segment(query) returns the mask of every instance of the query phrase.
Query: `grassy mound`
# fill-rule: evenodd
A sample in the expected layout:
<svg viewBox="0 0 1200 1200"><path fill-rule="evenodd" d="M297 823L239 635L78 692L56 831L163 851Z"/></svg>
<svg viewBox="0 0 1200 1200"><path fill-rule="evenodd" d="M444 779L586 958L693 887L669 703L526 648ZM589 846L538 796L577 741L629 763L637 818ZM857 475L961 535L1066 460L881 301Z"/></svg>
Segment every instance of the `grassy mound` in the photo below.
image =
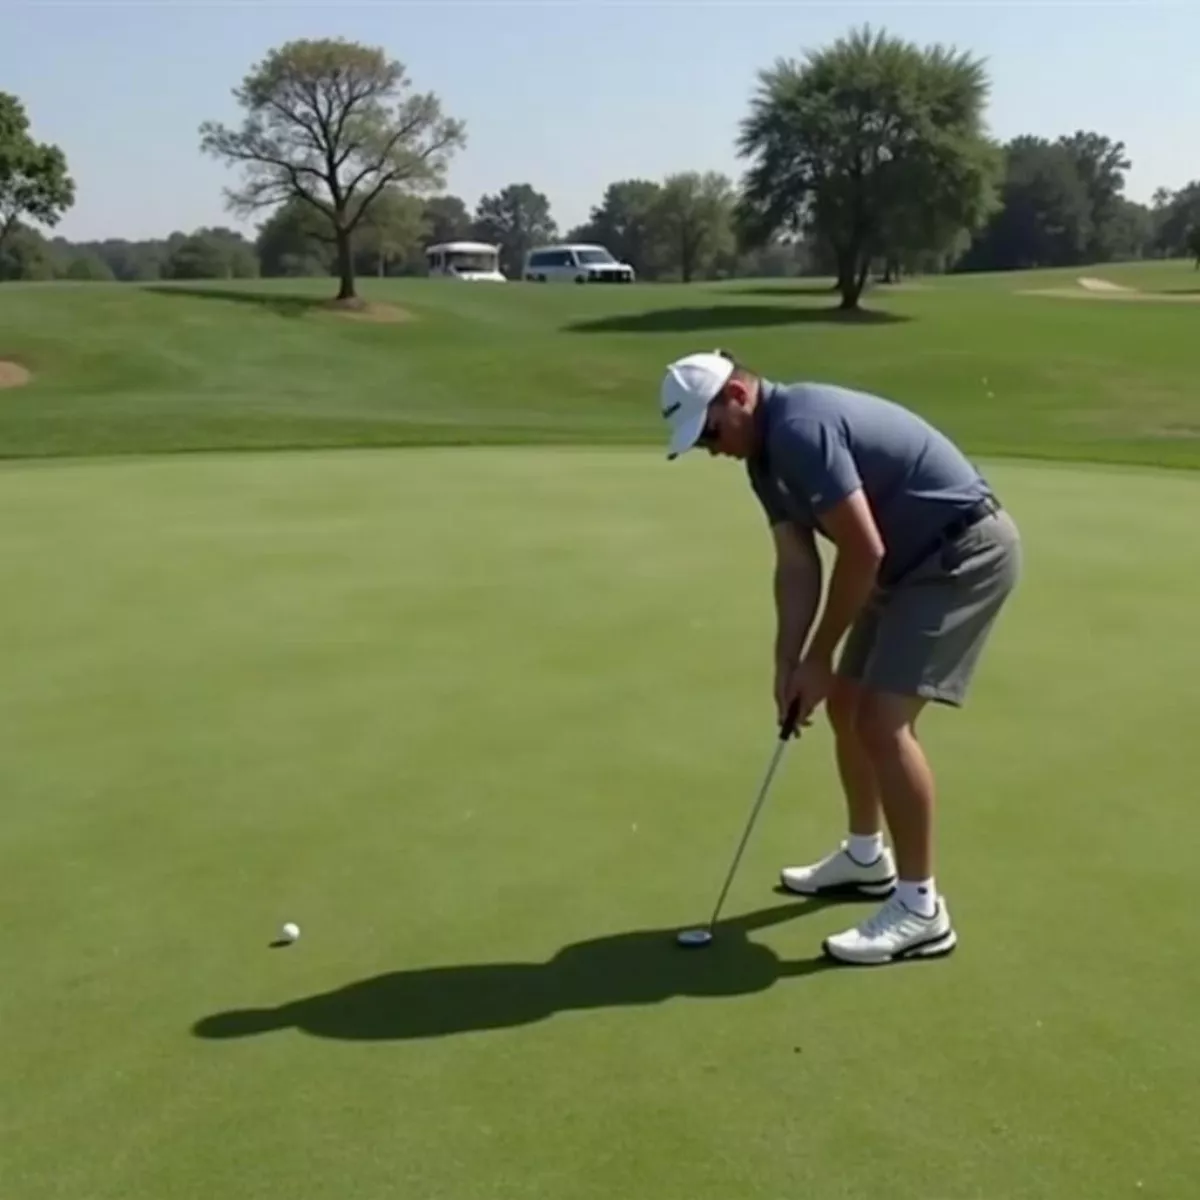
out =
<svg viewBox="0 0 1200 1200"><path fill-rule="evenodd" d="M821 283L749 281L687 287L641 286L613 289L417 280L364 282L365 309L341 313L329 304L330 280L184 286L31 285L0 288L0 355L28 365L37 379L0 403L0 456L86 455L210 449L481 444L659 444L654 394L663 363L680 352L724 344L772 377L826 379L881 391L927 415L977 455L1015 455L1200 466L1200 405L1194 385L1195 309L1186 304L1066 303L1024 292L1073 286L1080 275L1181 294L1196 278L1184 263L928 280L869 292L863 313L846 319Z"/></svg>

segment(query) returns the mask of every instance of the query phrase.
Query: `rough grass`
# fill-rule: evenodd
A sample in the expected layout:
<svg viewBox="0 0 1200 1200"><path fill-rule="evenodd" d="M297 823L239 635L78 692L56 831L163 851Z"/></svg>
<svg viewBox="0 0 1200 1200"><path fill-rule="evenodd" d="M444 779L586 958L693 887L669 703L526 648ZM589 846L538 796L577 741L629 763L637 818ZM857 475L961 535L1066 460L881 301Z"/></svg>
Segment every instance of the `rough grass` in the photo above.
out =
<svg viewBox="0 0 1200 1200"><path fill-rule="evenodd" d="M724 344L776 379L823 378L878 390L929 416L976 455L1016 455L1185 466L1200 466L1200 404L1194 384L1196 310L1193 306L1062 300L1019 293L1069 278L1061 272L923 281L915 288L872 290L864 315L846 320L821 284L753 281L686 287L593 288L458 284L444 280L365 281L363 295L410 318L399 322L364 321L328 310L329 280L178 286L47 285L0 288L0 354L33 370L35 382L0 399L0 453L7 456L108 454L206 449L490 443L648 444L661 439L652 396L667 359L692 349ZM1179 263L1077 271L1176 287L1195 275Z"/></svg>

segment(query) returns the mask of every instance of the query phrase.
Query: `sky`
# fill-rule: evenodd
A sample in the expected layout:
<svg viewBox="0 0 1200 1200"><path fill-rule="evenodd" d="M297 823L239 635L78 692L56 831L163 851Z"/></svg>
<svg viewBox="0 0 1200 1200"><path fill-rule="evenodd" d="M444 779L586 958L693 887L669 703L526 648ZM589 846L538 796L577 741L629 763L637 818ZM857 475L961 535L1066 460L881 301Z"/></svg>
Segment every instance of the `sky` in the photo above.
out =
<svg viewBox="0 0 1200 1200"><path fill-rule="evenodd" d="M1200 149L1193 132L1200 108L1200 5L1193 0L930 0L924 3L775 0L326 0L0 0L0 89L16 94L26 106L34 137L63 147L78 188L76 204L53 231L74 240L165 237L173 231L225 224L253 235L256 221L238 221L226 210L222 188L238 183L238 172L200 153L198 127L208 119L241 124L232 90L269 50L293 38L343 37L380 47L404 65L415 91L438 93L445 112L466 122L467 144L453 159L446 185L470 206L512 182L529 182L548 196L561 232L585 220L610 181L633 177L657 179L679 170L718 170L737 181L748 165L736 153L738 130L757 85L757 73L781 57L798 58L865 24L925 45L941 42L984 60L991 83L988 129L1001 140L1026 132L1051 137L1087 128L1124 142L1132 163L1125 194L1146 203L1158 186L1176 188L1200 176Z"/></svg>

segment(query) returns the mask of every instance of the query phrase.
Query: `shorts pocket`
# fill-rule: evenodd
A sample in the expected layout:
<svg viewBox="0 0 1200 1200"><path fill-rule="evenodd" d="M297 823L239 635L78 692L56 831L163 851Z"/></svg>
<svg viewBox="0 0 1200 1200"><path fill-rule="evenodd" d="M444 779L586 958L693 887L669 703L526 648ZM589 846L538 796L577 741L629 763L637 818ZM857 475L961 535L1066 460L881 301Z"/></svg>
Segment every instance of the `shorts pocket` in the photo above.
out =
<svg viewBox="0 0 1200 1200"><path fill-rule="evenodd" d="M971 541L967 534L955 541L944 545L941 549L939 555L939 564L943 572L950 575L956 574L978 551L979 547Z"/></svg>

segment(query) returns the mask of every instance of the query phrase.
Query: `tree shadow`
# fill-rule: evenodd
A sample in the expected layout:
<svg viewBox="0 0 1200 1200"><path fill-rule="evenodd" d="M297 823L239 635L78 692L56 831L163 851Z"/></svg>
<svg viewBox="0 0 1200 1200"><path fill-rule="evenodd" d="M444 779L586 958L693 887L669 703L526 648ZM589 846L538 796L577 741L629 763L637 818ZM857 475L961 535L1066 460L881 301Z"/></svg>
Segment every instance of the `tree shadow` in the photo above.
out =
<svg viewBox="0 0 1200 1200"><path fill-rule="evenodd" d="M749 940L749 932L821 909L833 900L797 900L720 922L709 947L694 949L677 946L674 931L658 929L630 931L567 945L546 962L500 962L428 967L386 973L271 1008L232 1010L203 1017L191 1028L196 1037L213 1040L233 1039L294 1028L319 1037L356 1041L424 1039L476 1031L512 1028L539 1022L559 1012L658 1004L678 996L725 998L763 991L781 979L806 976L838 965L825 957L784 962L769 948Z"/></svg>
<svg viewBox="0 0 1200 1200"><path fill-rule="evenodd" d="M654 333L689 332L746 327L764 327L824 323L852 326L875 326L910 321L910 317L878 310L864 309L846 311L834 306L824 307L792 305L754 305L730 304L707 307L684 307L654 310L635 314L618 314L570 323L563 327L566 331L580 333Z"/></svg>
<svg viewBox="0 0 1200 1200"><path fill-rule="evenodd" d="M784 279L775 284L767 283L734 287L724 287L724 291L729 294L756 296L817 296L830 297L838 294L838 289L836 285L825 283L801 282Z"/></svg>
<svg viewBox="0 0 1200 1200"><path fill-rule="evenodd" d="M309 296L262 290L196 285L152 284L142 286L142 290L169 297L212 300L245 304L267 310L281 316L298 317L317 309L332 309L334 302L331 297L317 295Z"/></svg>

